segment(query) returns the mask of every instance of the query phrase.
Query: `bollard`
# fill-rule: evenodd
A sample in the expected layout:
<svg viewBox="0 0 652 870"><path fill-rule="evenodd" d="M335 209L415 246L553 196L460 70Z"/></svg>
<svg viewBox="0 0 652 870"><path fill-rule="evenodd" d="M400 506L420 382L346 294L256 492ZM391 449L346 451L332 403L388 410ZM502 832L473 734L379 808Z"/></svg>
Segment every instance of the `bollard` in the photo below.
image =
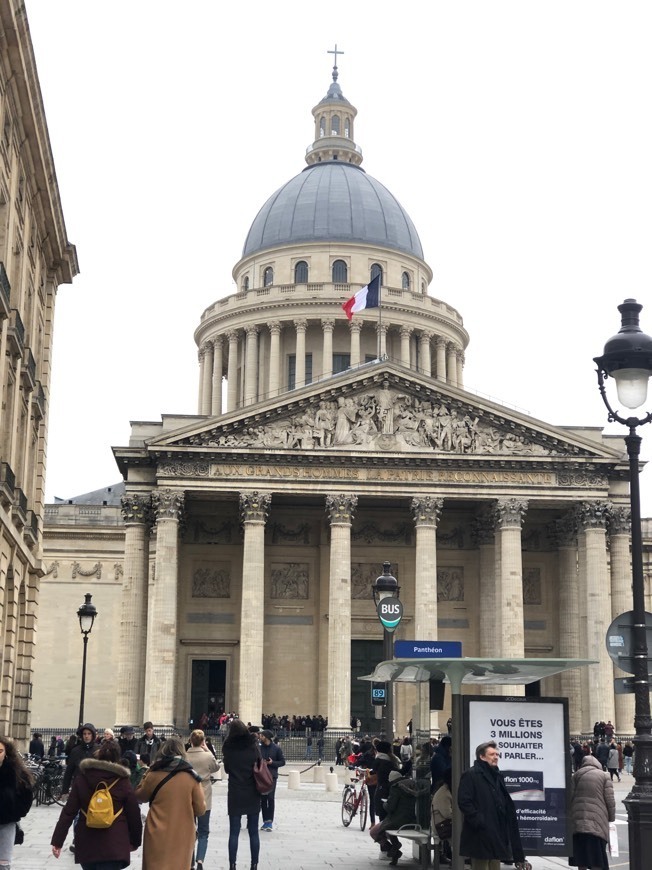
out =
<svg viewBox="0 0 652 870"><path fill-rule="evenodd" d="M324 784L326 781L326 770L323 766L318 766L313 769L313 783L319 783Z"/></svg>
<svg viewBox="0 0 652 870"><path fill-rule="evenodd" d="M300 775L299 771L291 770L288 775L288 789L293 789L295 790L300 789Z"/></svg>
<svg viewBox="0 0 652 870"><path fill-rule="evenodd" d="M336 792L339 790L339 786L338 777L336 773L327 773L326 776L326 791L331 792Z"/></svg>

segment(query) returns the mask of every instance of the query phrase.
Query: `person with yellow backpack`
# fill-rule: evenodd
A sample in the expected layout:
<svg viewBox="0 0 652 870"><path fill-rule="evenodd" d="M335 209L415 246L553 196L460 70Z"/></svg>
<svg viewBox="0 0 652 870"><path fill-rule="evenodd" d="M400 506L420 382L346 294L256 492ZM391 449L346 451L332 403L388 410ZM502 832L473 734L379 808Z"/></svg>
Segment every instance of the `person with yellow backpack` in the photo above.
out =
<svg viewBox="0 0 652 870"><path fill-rule="evenodd" d="M142 836L142 824L139 804L130 783L130 770L120 763L121 752L117 741L105 741L92 756L80 762L78 775L74 778L67 803L62 809L51 840L52 852L56 858L60 856L68 831L78 813L79 819L75 829L75 860L86 870L120 870L130 865L130 853L140 847Z"/></svg>

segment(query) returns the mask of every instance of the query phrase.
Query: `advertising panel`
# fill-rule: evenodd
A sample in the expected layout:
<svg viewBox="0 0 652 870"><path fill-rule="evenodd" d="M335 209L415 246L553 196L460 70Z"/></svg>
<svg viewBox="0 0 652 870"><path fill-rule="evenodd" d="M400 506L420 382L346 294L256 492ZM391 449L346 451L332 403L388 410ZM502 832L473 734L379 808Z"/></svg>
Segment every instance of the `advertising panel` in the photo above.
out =
<svg viewBox="0 0 652 870"><path fill-rule="evenodd" d="M522 843L526 854L567 856L571 850L567 810L567 799L570 782L570 765L567 699L551 698L532 699L520 697L464 696L465 744L465 769L474 764L476 746L489 740L495 740L500 752L499 768L516 807Z"/></svg>

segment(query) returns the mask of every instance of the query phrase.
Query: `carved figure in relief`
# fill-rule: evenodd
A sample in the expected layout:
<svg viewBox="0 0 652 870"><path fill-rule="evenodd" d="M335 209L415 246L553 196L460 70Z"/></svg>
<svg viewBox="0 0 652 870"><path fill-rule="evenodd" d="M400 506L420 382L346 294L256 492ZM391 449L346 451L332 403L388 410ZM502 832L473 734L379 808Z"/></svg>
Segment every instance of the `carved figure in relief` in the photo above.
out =
<svg viewBox="0 0 652 870"><path fill-rule="evenodd" d="M334 443L338 445L352 443L351 428L357 417L357 409L352 398L339 397L338 402L334 439Z"/></svg>
<svg viewBox="0 0 652 870"><path fill-rule="evenodd" d="M230 575L228 569L199 568L195 571L192 578L192 597L199 598L230 598Z"/></svg>
<svg viewBox="0 0 652 870"><path fill-rule="evenodd" d="M437 597L438 601L464 601L464 581L462 568L450 568L448 569L438 569L437 574Z"/></svg>
<svg viewBox="0 0 652 870"><path fill-rule="evenodd" d="M333 442L333 433L336 415L330 404L325 401L320 401L318 410L315 415L315 421L314 425L316 437L320 447L330 447Z"/></svg>
<svg viewBox="0 0 652 870"><path fill-rule="evenodd" d="M307 564L297 563L287 563L281 565L273 566L271 570L271 598L282 599L308 599L309 573Z"/></svg>

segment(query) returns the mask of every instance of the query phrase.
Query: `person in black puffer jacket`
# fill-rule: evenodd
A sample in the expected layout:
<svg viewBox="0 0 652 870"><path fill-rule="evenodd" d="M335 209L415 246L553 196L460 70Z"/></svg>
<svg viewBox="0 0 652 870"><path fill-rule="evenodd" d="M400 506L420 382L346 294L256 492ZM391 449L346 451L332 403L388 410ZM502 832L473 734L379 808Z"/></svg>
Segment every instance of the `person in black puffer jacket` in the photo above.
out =
<svg viewBox="0 0 652 870"><path fill-rule="evenodd" d="M96 747L95 743L97 732L94 726L90 723L86 723L79 728L77 733L81 740L71 751L67 759L62 788L62 794L68 794L72 782L78 771L79 765L84 759L92 757Z"/></svg>
<svg viewBox="0 0 652 870"><path fill-rule="evenodd" d="M3 735L0 739L0 862L9 866L11 863L16 832L16 823L27 814L31 806L33 781L32 776L26 768L12 741Z"/></svg>

